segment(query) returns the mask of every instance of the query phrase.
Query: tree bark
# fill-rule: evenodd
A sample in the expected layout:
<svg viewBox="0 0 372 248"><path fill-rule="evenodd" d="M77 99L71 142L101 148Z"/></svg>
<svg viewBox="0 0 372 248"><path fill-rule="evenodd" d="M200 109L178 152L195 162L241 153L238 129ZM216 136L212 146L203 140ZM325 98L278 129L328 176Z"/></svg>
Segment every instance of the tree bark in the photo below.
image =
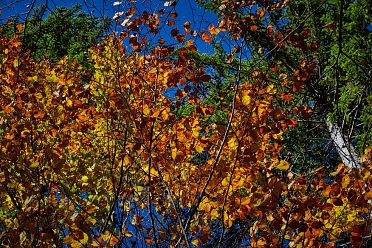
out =
<svg viewBox="0 0 372 248"><path fill-rule="evenodd" d="M335 123L328 121L327 122L327 126L331 136L331 138L342 160L342 161L347 167L352 168L359 168L361 167L360 163L360 159L356 152L355 151L354 147L348 139L344 136L340 127Z"/></svg>

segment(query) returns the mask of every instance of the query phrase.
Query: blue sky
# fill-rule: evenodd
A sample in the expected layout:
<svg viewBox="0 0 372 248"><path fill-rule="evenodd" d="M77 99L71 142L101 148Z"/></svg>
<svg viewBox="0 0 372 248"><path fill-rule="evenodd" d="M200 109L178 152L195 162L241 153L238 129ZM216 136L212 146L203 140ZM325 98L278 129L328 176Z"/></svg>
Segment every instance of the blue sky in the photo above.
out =
<svg viewBox="0 0 372 248"><path fill-rule="evenodd" d="M123 1L103 0L23 0L0 0L0 21L3 22L10 17L19 17L22 21L27 17L27 13L34 7L46 4L50 10L54 9L61 6L70 7L76 4L80 4L87 13L92 13L97 16L107 15L108 16L113 17L116 11L123 11L128 10L131 6L135 6L140 11L146 9L157 13L162 7L167 11L178 12L178 16L177 19L184 22L188 20L195 24L196 28L201 28L206 24L213 22L216 23L218 18L209 11L204 11L196 4L194 0L179 0L176 6L169 7L165 7L163 0L158 1L140 0L133 4L128 0ZM119 5L113 6L113 2L122 2Z"/></svg>
<svg viewBox="0 0 372 248"><path fill-rule="evenodd" d="M165 13L174 12L178 13L175 26L171 27L164 25L157 36L156 34L156 40L161 37L167 41L173 41L173 37L170 36L170 30L174 28L178 28L182 34L183 24L187 21L191 21L191 29L196 30L199 34L202 29L207 29L212 22L216 26L218 22L216 15L204 10L197 5L194 0L178 0L177 5L169 7L164 6L165 0L155 1L157 0L137 0L135 4L128 0L121 1L107 0L0 0L0 23L5 23L7 19L16 17L21 21L25 21L25 20L32 9L43 4L47 4L49 12L60 6L70 7L76 4L80 4L86 13L90 13L98 17L105 16L113 17L116 12L127 11L130 7L135 6L138 14L145 10L146 10L150 13L159 13L159 9L165 9ZM194 39L199 50L208 53L212 52L210 44L203 43L200 38L194 37L187 37ZM113 30L120 32L122 28L113 24ZM114 6L113 2L120 2L120 4Z"/></svg>

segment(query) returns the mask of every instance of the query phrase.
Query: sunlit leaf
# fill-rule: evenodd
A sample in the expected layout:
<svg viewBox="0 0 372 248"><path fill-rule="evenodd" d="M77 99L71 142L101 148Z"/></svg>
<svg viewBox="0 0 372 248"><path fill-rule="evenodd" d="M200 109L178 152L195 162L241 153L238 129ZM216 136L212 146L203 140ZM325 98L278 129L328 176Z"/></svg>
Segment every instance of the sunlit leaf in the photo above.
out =
<svg viewBox="0 0 372 248"><path fill-rule="evenodd" d="M279 169L280 170L288 170L290 168L290 164L286 161L284 160L280 160L280 161L275 167Z"/></svg>

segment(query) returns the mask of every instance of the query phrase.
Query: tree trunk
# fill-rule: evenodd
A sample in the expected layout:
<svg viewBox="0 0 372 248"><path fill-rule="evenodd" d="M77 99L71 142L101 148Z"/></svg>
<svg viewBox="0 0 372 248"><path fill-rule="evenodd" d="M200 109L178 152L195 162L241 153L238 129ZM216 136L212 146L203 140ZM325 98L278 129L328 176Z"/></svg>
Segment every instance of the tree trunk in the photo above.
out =
<svg viewBox="0 0 372 248"><path fill-rule="evenodd" d="M331 138L336 147L337 150L342 160L342 161L347 167L352 168L358 168L362 165L359 164L360 159L350 141L344 136L340 127L335 123L328 121L327 124L329 132L330 132Z"/></svg>

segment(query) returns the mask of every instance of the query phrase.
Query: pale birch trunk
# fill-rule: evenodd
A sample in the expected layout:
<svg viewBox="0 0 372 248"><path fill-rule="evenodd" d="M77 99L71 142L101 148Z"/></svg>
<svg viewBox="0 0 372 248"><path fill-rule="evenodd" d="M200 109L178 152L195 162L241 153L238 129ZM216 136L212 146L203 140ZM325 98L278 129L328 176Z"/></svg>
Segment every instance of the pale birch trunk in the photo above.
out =
<svg viewBox="0 0 372 248"><path fill-rule="evenodd" d="M359 168L360 166L360 159L351 143L343 134L340 127L337 124L330 121L327 121L328 130L329 130L331 137L332 140L342 160L342 161L347 167L352 168Z"/></svg>

